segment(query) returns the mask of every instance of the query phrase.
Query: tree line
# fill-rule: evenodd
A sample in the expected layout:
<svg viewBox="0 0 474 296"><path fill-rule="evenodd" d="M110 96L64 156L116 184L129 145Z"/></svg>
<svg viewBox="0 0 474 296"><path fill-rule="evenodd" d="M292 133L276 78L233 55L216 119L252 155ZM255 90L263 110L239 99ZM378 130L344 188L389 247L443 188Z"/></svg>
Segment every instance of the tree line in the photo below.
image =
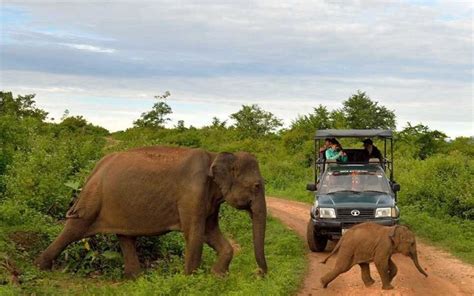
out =
<svg viewBox="0 0 474 296"><path fill-rule="evenodd" d="M294 149L300 148L303 142L311 138L314 131L321 129L387 129L396 130L396 117L393 111L373 100L364 92L359 90L341 103L343 107L331 111L325 106L321 104L313 108L311 113L297 116L291 123L288 128L283 128L283 121L272 113L262 109L258 104L243 105L239 111L232 113L229 117L234 123L229 125L227 120L221 120L214 116L208 128L219 129L228 129L235 130L241 138L260 138L273 135L282 136L288 143L293 141ZM404 143L411 144L419 149L413 152L413 156L420 159L425 159L431 155L438 153L446 149L448 136L441 131L431 129L427 126L420 123L415 125L407 121L406 126L396 134L396 138ZM142 113L141 117L134 122L134 127L139 128L143 127L161 129L165 128L165 124L171 120L168 116L172 113L172 109L166 101L172 94L168 91L161 95L155 96L156 101L150 111ZM472 152L468 144L473 141L467 137L460 137L451 143L451 145ZM184 121L179 120L175 128L179 130L186 130Z"/></svg>

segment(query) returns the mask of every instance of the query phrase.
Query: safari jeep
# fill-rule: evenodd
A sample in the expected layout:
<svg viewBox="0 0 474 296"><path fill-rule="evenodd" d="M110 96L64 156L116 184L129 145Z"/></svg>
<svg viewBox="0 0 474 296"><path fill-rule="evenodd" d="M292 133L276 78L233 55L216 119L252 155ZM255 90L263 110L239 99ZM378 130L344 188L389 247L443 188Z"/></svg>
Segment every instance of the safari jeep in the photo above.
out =
<svg viewBox="0 0 474 296"><path fill-rule="evenodd" d="M310 250L314 252L323 252L329 240L337 240L343 235L345 231L356 224L369 221L388 226L398 224L400 214L397 204L397 192L401 188L393 179L393 139L391 130L320 130L316 133L315 142L315 183L307 184L307 190L315 192L315 201L310 213L310 218L307 229L307 239ZM332 161L327 161L319 154L321 143L327 138L356 138L360 140L358 145L366 138L383 140L382 159L369 159L365 157L366 153L364 149L344 149L348 157L348 161L344 163ZM387 157L387 141L390 145L389 157Z"/></svg>

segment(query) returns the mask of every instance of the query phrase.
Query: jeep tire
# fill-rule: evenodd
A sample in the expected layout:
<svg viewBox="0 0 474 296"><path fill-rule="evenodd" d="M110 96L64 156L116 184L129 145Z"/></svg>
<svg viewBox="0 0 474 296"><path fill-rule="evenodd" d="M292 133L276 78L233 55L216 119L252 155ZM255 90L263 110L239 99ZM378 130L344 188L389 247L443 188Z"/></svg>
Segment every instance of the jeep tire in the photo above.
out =
<svg viewBox="0 0 474 296"><path fill-rule="evenodd" d="M309 249L313 252L323 252L325 249L329 238L321 236L317 236L314 230L314 226L311 220L308 222L307 231L307 240Z"/></svg>

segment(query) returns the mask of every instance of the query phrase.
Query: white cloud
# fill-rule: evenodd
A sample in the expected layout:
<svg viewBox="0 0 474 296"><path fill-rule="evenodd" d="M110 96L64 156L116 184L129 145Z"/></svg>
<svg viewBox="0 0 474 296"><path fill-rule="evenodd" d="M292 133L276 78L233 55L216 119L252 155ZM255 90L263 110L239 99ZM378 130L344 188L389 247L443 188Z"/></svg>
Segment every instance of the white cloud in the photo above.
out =
<svg viewBox="0 0 474 296"><path fill-rule="evenodd" d="M85 51L101 53L112 53L116 52L116 50L111 48L104 48L96 46L84 44L77 44L65 43L61 43L61 45L72 48Z"/></svg>
<svg viewBox="0 0 474 296"><path fill-rule="evenodd" d="M0 51L3 65L0 74L0 87L21 92L38 92L38 100L51 111L60 114L66 108L82 112L96 122L112 129L125 127L150 106L154 95L170 90L172 94L170 102L175 110L174 120L180 119L197 126L207 124L214 114L223 119L244 104L257 103L289 122L299 114L306 114L319 103L335 108L358 89L365 91L374 99L396 111L399 125L404 125L405 121L422 122L453 135L473 135L472 54L473 4L465 1L406 1L301 1L287 4L276 1L242 2L203 1L109 2L59 1L4 1L5 5L13 5L27 11L23 24L4 28L9 41Z"/></svg>

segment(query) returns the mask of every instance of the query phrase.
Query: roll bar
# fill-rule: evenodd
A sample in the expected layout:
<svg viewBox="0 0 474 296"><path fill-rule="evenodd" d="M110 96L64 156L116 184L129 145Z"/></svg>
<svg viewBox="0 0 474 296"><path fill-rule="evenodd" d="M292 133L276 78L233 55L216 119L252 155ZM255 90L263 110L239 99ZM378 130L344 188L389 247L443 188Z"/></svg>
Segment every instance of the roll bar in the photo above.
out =
<svg viewBox="0 0 474 296"><path fill-rule="evenodd" d="M321 140L328 138L379 138L384 140L383 158L380 162L381 166L386 172L389 171L390 175L390 181L394 181L393 151L393 134L391 130L373 129L353 129L349 130L329 129L317 130L315 137L315 160L314 164L315 184L317 184L319 174L325 171L326 165L328 163L325 159L320 157L319 152L321 145ZM356 162L348 162L343 164L366 164L366 161L358 161ZM387 139L390 144L390 157L387 157Z"/></svg>

